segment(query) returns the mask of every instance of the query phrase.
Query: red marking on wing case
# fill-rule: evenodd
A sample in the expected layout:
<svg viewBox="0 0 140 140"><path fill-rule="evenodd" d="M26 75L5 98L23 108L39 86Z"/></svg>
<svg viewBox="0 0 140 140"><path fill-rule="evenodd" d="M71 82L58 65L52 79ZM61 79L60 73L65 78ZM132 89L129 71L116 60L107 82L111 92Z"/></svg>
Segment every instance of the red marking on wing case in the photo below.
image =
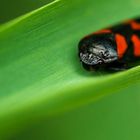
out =
<svg viewBox="0 0 140 140"><path fill-rule="evenodd" d="M96 32L90 34L84 37L84 38L82 39L87 38L93 35L105 33L111 33L111 30L107 29L102 29L104 30L100 30Z"/></svg>
<svg viewBox="0 0 140 140"><path fill-rule="evenodd" d="M100 30L94 33L95 34L107 33L111 33L111 30L107 29L102 29L104 30Z"/></svg>
<svg viewBox="0 0 140 140"><path fill-rule="evenodd" d="M133 21L131 20L127 20L123 21L123 24L129 24Z"/></svg>
<svg viewBox="0 0 140 140"><path fill-rule="evenodd" d="M140 23L138 23L135 21L130 21L130 26L131 24L132 29L136 30L140 30Z"/></svg>
<svg viewBox="0 0 140 140"><path fill-rule="evenodd" d="M125 39L122 35L118 34L116 34L115 37L117 45L117 49L118 57L121 58L122 58L128 47L127 43Z"/></svg>
<svg viewBox="0 0 140 140"><path fill-rule="evenodd" d="M134 45L134 54L136 57L140 56L140 38L136 35L132 35L132 38L131 39Z"/></svg>
<svg viewBox="0 0 140 140"><path fill-rule="evenodd" d="M122 23L126 24L130 24L131 28L135 30L140 30L140 23L137 22L133 20L127 20Z"/></svg>

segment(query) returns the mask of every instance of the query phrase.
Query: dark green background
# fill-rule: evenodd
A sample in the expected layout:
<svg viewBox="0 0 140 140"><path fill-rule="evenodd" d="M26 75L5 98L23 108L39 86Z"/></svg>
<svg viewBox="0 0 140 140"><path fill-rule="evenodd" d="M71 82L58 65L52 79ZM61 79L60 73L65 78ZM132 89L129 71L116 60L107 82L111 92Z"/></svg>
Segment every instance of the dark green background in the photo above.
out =
<svg viewBox="0 0 140 140"><path fill-rule="evenodd" d="M35 9L40 7L54 0L1 0L0 3L0 24L8 21L14 18L24 14Z"/></svg>

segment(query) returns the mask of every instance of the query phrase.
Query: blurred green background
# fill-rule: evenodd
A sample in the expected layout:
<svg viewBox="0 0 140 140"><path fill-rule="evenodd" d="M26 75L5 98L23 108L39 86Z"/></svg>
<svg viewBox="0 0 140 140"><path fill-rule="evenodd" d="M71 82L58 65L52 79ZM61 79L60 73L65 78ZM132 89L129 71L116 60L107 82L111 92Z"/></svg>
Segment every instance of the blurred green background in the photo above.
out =
<svg viewBox="0 0 140 140"><path fill-rule="evenodd" d="M125 72L120 76L113 74L112 78L106 81L107 76L102 73L89 73L83 70L79 63L76 56L77 44L80 38L91 32L116 23L126 19L140 15L140 0L86 0L60 0L60 2L45 8L24 19L21 18L15 25L9 27L5 26L0 33L0 51L1 57L0 64L1 68L0 79L1 88L0 95L0 140L86 140L140 140L140 93L139 68L130 72ZM29 12L51 1L48 0L37 0L33 1L23 0L14 0L12 1L4 0L0 2L0 23L3 23ZM56 49L55 63L52 58L46 65L47 55L52 56Z"/></svg>
<svg viewBox="0 0 140 140"><path fill-rule="evenodd" d="M57 116L46 119L39 120L33 124L29 127L26 127L22 132L15 136L14 135L14 140L18 140L19 137L22 140L30 139L34 138L34 140L40 140L38 139L45 140L138 140L140 137L140 101L140 95L139 91L136 91L137 87L138 89L140 84L133 86L124 89L119 92L116 92L114 95L108 96L101 100L97 102L88 104L79 108L75 110L60 114Z"/></svg>

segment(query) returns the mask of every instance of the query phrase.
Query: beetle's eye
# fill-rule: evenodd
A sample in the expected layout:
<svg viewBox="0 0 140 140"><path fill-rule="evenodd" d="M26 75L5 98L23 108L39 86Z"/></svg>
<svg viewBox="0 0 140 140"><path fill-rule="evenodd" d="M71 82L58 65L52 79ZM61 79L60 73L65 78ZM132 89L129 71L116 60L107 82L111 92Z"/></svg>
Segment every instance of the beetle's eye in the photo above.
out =
<svg viewBox="0 0 140 140"><path fill-rule="evenodd" d="M109 52L107 51L105 51L104 56L107 57L109 56Z"/></svg>
<svg viewBox="0 0 140 140"><path fill-rule="evenodd" d="M101 50L99 53L101 57L106 58L109 56L109 52L107 51Z"/></svg>
<svg viewBox="0 0 140 140"><path fill-rule="evenodd" d="M102 56L104 56L104 51L102 49L100 52L101 57Z"/></svg>

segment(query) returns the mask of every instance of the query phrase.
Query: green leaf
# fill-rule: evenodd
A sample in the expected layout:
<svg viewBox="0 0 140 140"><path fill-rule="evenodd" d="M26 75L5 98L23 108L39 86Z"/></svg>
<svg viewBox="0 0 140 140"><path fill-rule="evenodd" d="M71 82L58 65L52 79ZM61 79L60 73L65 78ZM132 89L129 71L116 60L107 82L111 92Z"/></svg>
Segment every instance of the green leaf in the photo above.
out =
<svg viewBox="0 0 140 140"><path fill-rule="evenodd" d="M106 96L111 94L116 97L116 93L120 93L117 101L121 101L123 94L125 94L126 102L124 99L121 103L127 104L127 92L129 95L129 100L133 102L132 107L140 107L139 103L132 100L132 96L139 97L140 83L140 67L138 66L132 69L122 72L111 74L100 72L88 72L84 70L80 64L77 54L77 45L80 39L87 34L116 23L125 19L133 17L139 14L140 5L139 1L124 0L123 3L121 0L115 1L110 0L106 1L100 0L78 0L74 1L66 0L57 0L26 15L20 17L4 25L0 26L0 86L0 135L1 139L62 139L69 139L73 140L82 139L112 139L119 138L112 134L110 138L108 135L100 135L100 126L102 126L102 119L96 119L100 123L95 127L90 125L91 117L88 121L88 119L92 113L92 116L97 115L93 119L100 117L101 113L98 114L98 106L100 111L104 104L107 106ZM79 113L69 110L75 109L89 103L95 103L92 107L95 112L89 113L92 109L87 107L83 112L83 110ZM128 132L127 125L122 126L119 137L128 140L121 132L122 131ZM112 125L104 122L107 126L112 133L118 135L111 129ZM134 127L134 130L140 129L136 124L131 123L130 127ZM128 112L128 109L122 109L121 106L117 106L121 113L124 111ZM81 115L86 124L82 125L79 119ZM113 108L112 102L116 102L115 98L109 100L109 95L108 99ZM80 136L83 130L88 137ZM70 111L66 116L61 112ZM134 114L139 116L139 112L135 110ZM103 104L98 103L102 97ZM83 115L84 112L88 112L88 116ZM83 127L91 129L87 132ZM92 134L93 130L97 132L95 135ZM112 117L116 117L115 113L114 111ZM138 123L140 123L139 118L136 117ZM139 134L135 130L134 134ZM105 117L104 121L107 115L103 113ZM127 86L129 89L124 90ZM132 90L135 94L131 94ZM117 124L118 120L113 124ZM54 118L55 115L59 118ZM130 118L127 121L129 124ZM108 132L104 130L103 133ZM70 134L68 133L70 129Z"/></svg>

